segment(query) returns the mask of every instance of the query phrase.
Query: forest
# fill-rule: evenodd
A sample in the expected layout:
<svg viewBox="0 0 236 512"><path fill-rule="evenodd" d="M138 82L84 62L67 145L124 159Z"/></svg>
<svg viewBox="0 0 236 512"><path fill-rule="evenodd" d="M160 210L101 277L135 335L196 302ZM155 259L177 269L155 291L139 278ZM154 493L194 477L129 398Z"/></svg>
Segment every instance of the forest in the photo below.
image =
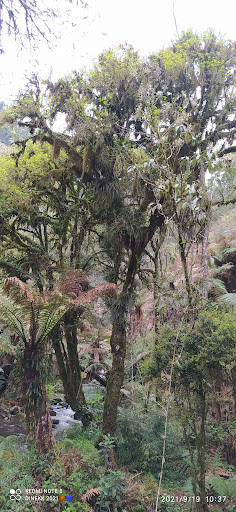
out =
<svg viewBox="0 0 236 512"><path fill-rule="evenodd" d="M103 52L91 70L79 70L54 82L33 75L24 89L9 106L0 101L0 342L0 442L1 512L16 511L119 512L236 512L236 127L236 44L209 31L200 36L189 30L178 37L172 45L144 59L128 44Z"/></svg>

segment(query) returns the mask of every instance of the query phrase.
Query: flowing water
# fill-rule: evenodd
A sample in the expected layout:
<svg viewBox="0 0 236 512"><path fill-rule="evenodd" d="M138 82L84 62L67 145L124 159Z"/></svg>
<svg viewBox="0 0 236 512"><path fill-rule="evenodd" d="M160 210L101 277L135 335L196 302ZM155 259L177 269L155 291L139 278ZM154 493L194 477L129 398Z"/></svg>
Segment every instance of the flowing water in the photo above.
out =
<svg viewBox="0 0 236 512"><path fill-rule="evenodd" d="M59 420L59 423L55 425L53 429L55 434L55 438L58 439L62 437L66 429L72 424L76 424L81 425L81 421L74 419L74 412L68 405L67 407L59 402L51 407L57 415L52 417L52 420ZM0 421L0 436L5 437L12 435L25 436L25 428L24 421L21 416L17 414L16 416L11 415L9 419ZM86 400L92 400L94 396L98 394L103 395L104 389L96 385L88 384L84 384L83 388Z"/></svg>

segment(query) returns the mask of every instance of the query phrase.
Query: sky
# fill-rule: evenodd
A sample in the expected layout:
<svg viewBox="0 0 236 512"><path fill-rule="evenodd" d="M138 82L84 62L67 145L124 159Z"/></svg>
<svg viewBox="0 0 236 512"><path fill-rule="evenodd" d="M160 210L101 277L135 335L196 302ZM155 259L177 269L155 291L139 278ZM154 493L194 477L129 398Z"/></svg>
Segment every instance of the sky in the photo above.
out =
<svg viewBox="0 0 236 512"><path fill-rule="evenodd" d="M54 32L62 36L53 43L51 50L44 41L39 42L39 48L33 51L25 50L20 51L19 45L11 38L5 36L2 40L5 52L0 58L0 101L11 102L17 94L24 86L28 77L34 72L38 72L40 77L55 80L85 66L91 66L101 52L105 49L125 43L130 44L144 56L168 46L177 36L176 27L179 34L183 31L191 28L196 32L201 33L210 28L228 39L236 39L235 21L236 17L236 0L173 0L129 0L87 0L89 6L85 9L76 6L76 0L72 5L64 0L48 0L47 5L56 5L61 16L59 20L54 23Z"/></svg>

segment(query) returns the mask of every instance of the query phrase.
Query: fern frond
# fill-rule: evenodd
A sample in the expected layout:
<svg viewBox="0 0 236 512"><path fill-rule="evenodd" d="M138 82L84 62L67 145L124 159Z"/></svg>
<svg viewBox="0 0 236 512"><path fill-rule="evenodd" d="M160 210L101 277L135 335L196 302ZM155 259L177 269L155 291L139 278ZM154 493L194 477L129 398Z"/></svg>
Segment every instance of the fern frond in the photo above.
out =
<svg viewBox="0 0 236 512"><path fill-rule="evenodd" d="M232 270L232 268L235 266L231 263L226 263L221 266L215 269L214 270L212 274L213 276L213 278L218 275L225 271Z"/></svg>
<svg viewBox="0 0 236 512"><path fill-rule="evenodd" d="M191 482L191 478L188 478L184 484L183 489L183 491L185 495L189 495L189 496L193 495L193 487Z"/></svg>
<svg viewBox="0 0 236 512"><path fill-rule="evenodd" d="M229 497L229 490L225 479L221 477L218 477L214 475L210 475L206 480L206 488L208 492L210 492L214 493L218 496L225 496Z"/></svg>
<svg viewBox="0 0 236 512"><path fill-rule="evenodd" d="M136 357L136 362L138 362L144 358L150 355L153 352L150 350L142 352Z"/></svg>
<svg viewBox="0 0 236 512"><path fill-rule="evenodd" d="M76 270L67 271L61 279L59 287L59 291L64 294L70 297L75 298L84 290L88 288L88 279L85 273L85 272L80 269L76 269Z"/></svg>
<svg viewBox="0 0 236 512"><path fill-rule="evenodd" d="M229 478L231 479L227 480L227 485L229 493L230 498L236 502L236 478Z"/></svg>
<svg viewBox="0 0 236 512"><path fill-rule="evenodd" d="M11 343L11 338L12 332L8 327L6 328L4 324L0 325L1 332L0 337L0 352L3 352L4 354L8 354L12 355L15 354L16 350L16 346Z"/></svg>
<svg viewBox="0 0 236 512"><path fill-rule="evenodd" d="M23 317L22 312L19 307L12 304L6 298L2 297L0 299L0 320L5 324L17 335L26 343L28 342L27 323L26 319Z"/></svg>
<svg viewBox="0 0 236 512"><path fill-rule="evenodd" d="M44 323L39 326L39 331L37 335L37 343L44 340L51 331L59 321L65 314L68 309L66 306L58 308L58 306L56 306L49 312L45 307L40 313L38 319L41 324L42 321L44 317L45 319Z"/></svg>
<svg viewBox="0 0 236 512"><path fill-rule="evenodd" d="M227 293L222 295L218 298L218 302L229 306L236 307L236 293Z"/></svg>
<svg viewBox="0 0 236 512"><path fill-rule="evenodd" d="M32 291L26 284L16 277L10 277L5 279L4 278L4 283L3 288L6 295L19 305L24 308L25 311L31 311L32 306L35 302L35 297Z"/></svg>
<svg viewBox="0 0 236 512"><path fill-rule="evenodd" d="M116 285L112 283L103 283L96 287L91 289L86 292L82 292L77 299L74 300L74 304L76 308L77 307L81 305L85 305L93 303L99 298L103 296L112 296L117 294L118 293L118 289Z"/></svg>
<svg viewBox="0 0 236 512"><path fill-rule="evenodd" d="M226 294L227 292L225 285L220 279L215 278L211 278L207 281L209 281L211 285L211 293L214 294L215 297L218 297L223 294Z"/></svg>
<svg viewBox="0 0 236 512"><path fill-rule="evenodd" d="M236 248L234 245L233 247L227 248L222 251L222 257L223 255L222 261L225 261L228 256L232 254L235 254L236 252Z"/></svg>

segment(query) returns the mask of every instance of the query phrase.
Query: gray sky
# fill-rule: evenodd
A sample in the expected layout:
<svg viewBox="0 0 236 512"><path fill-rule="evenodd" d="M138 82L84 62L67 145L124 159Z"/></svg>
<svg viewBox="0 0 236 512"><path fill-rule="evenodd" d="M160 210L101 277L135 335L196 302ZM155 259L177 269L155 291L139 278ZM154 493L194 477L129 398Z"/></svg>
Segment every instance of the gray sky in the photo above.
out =
<svg viewBox="0 0 236 512"><path fill-rule="evenodd" d="M40 43L39 50L33 52L19 51L18 45L11 39L5 37L4 42L5 54L0 57L0 100L11 101L24 84L24 75L30 75L32 71L38 71L43 78L48 78L51 69L52 80L69 73L86 65L91 65L102 50L125 42L133 45L143 56L170 44L176 35L176 30L173 12L173 0L88 0L89 9L72 8L74 27L69 23L63 23L64 16L63 12L71 7L65 0L54 0L62 15L62 19L55 27L55 32L61 32L61 39L56 41L56 46L50 51L44 42ZM236 0L174 0L174 9L178 32L191 28L199 34L212 27L216 33L235 40ZM48 0L48 5L54 1Z"/></svg>

